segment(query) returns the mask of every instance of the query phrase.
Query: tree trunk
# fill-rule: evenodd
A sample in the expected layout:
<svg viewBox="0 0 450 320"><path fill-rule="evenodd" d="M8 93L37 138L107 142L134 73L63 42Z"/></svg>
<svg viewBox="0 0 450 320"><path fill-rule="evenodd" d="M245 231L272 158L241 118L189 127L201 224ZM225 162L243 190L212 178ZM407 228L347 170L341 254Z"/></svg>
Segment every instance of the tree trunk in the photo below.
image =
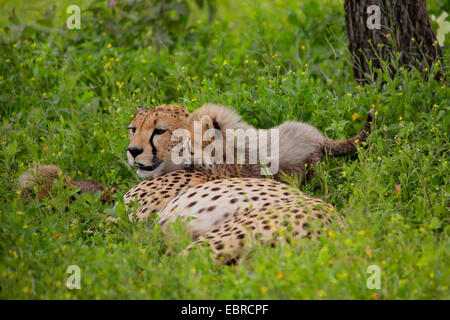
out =
<svg viewBox="0 0 450 320"><path fill-rule="evenodd" d="M344 6L346 13L346 23L349 40L349 47L354 63L353 67L355 79L358 84L363 84L375 81L378 77L373 68L386 68L392 78L400 68L416 66L426 78L433 62L442 63L442 51L433 32L426 8L426 0L345 0ZM379 7L379 25L374 24L377 20L375 15L377 8L372 7L368 14L368 7L373 5ZM444 81L442 70L439 66L436 79ZM397 50L401 54L397 64L394 54ZM382 61L386 62L384 67Z"/></svg>

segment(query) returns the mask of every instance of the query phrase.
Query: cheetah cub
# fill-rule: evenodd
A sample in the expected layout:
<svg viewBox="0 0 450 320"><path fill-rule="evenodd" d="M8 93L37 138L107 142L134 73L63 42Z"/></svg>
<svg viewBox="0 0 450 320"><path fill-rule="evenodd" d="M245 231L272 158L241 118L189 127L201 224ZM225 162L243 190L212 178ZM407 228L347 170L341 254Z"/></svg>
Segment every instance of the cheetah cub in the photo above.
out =
<svg viewBox="0 0 450 320"><path fill-rule="evenodd" d="M374 113L370 111L362 131L353 137L342 141L327 138L316 128L306 123L289 121L269 130L254 128L242 120L240 115L230 108L212 104L207 104L190 113L183 107L171 105L164 105L151 109L140 108L129 126L130 130L127 156L130 165L137 167L137 175L143 178L159 176L171 171L183 169L195 169L226 177L260 177L268 174L278 180L283 173L305 175L306 169L319 162L326 155L339 156L351 154L356 151L356 144L365 142L370 134ZM184 136L179 135L182 131Z"/></svg>

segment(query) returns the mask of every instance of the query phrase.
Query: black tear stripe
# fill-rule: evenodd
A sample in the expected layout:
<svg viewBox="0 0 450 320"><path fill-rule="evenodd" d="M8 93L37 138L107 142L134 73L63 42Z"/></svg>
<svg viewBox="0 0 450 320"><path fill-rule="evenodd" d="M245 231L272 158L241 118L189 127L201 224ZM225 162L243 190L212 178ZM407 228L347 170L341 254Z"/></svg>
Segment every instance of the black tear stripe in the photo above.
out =
<svg viewBox="0 0 450 320"><path fill-rule="evenodd" d="M152 148L152 153L155 158L156 158L157 152L157 150L153 142L153 139L155 134L155 130L154 129L150 138L150 144Z"/></svg>

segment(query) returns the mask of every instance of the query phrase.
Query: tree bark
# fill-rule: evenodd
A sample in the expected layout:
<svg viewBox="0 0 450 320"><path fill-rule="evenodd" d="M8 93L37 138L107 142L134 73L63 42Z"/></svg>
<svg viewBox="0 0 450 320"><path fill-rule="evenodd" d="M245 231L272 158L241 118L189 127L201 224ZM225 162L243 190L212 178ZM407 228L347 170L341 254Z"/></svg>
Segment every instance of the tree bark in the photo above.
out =
<svg viewBox="0 0 450 320"><path fill-rule="evenodd" d="M426 8L426 0L345 0L344 6L346 14L346 23L349 40L349 47L354 63L353 67L355 79L358 84L365 84L377 80L377 74L373 68L387 69L392 78L402 66L408 68L417 67L426 78L433 62L442 64L442 51L432 29ZM369 28L367 23L371 16L366 9L373 4L380 8L380 29ZM440 65L435 78L442 81L444 76ZM402 53L396 63L395 52Z"/></svg>

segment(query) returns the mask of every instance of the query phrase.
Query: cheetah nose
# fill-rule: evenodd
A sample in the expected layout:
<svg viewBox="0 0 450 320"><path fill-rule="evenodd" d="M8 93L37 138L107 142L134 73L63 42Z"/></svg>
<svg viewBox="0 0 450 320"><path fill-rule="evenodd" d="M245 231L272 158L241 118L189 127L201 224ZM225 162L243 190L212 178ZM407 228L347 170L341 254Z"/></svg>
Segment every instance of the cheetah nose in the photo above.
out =
<svg viewBox="0 0 450 320"><path fill-rule="evenodd" d="M126 150L130 152L133 157L134 158L135 158L144 151L142 150L144 149L140 149L135 147L130 147Z"/></svg>

